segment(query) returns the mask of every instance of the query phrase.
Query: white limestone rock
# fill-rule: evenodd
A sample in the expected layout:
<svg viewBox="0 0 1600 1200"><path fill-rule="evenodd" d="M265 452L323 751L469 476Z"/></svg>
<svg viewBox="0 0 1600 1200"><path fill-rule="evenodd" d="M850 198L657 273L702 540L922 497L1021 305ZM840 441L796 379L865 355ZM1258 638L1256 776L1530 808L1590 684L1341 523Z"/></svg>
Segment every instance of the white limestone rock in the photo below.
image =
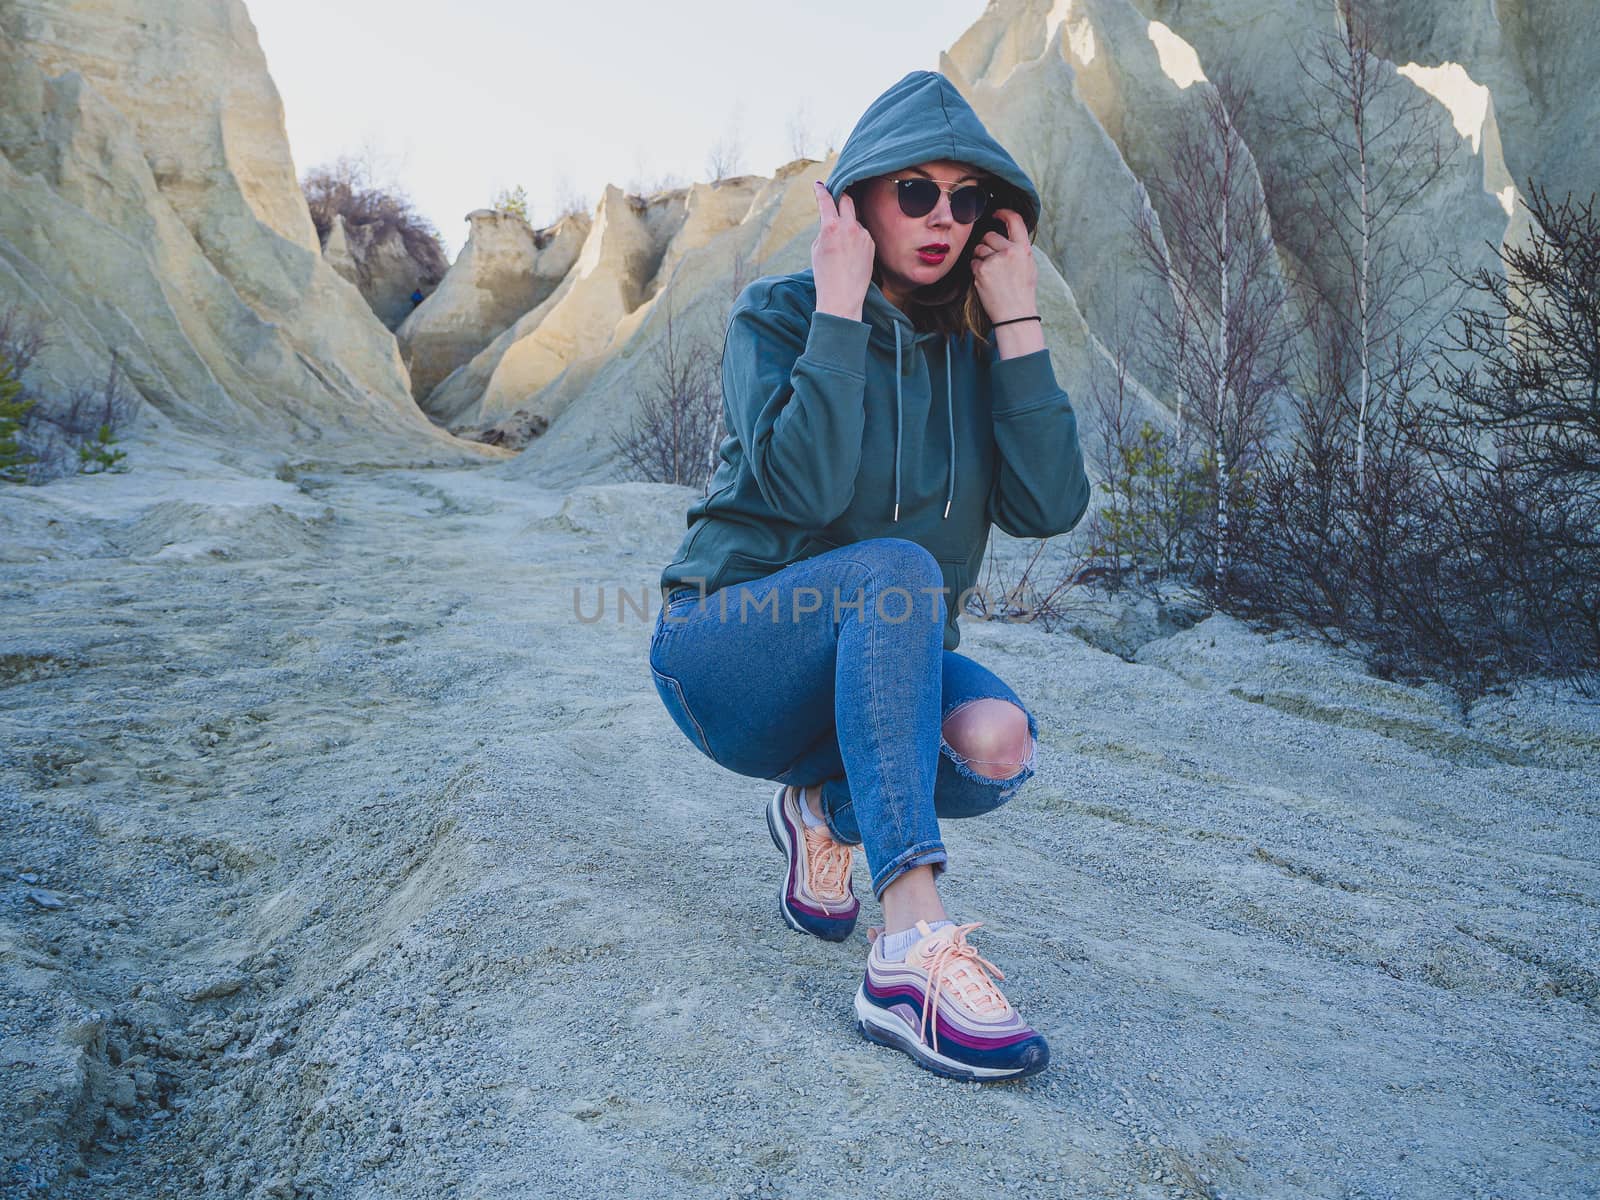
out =
<svg viewBox="0 0 1600 1200"><path fill-rule="evenodd" d="M470 231L467 242L436 290L401 323L395 334L410 372L412 393L428 412L442 419L456 415L446 396L433 397L441 382L473 357L514 322L544 301L568 274L589 231L590 219L586 213L566 216L547 229L535 230L517 214L482 208L469 214Z"/></svg>
<svg viewBox="0 0 1600 1200"><path fill-rule="evenodd" d="M442 276L442 258L436 263L421 261L409 248L401 231L396 227L361 224L349 226L341 214L336 214L322 249L324 259L344 278L358 288L374 313L387 329L396 330L418 306L411 301L413 294L420 291L425 297L435 290Z"/></svg>
<svg viewBox="0 0 1600 1200"><path fill-rule="evenodd" d="M9 0L0 10L0 304L18 303L53 339L33 370L35 388L53 396L102 377L115 350L129 383L145 400L144 437L169 437L175 427L253 448L316 444L320 456L481 458L485 449L464 445L430 424L410 399L396 345L355 289L323 261L288 155L280 106L247 16L239 0L185 0L155 12L133 0L103 0L66 9L27 0Z"/></svg>
<svg viewBox="0 0 1600 1200"><path fill-rule="evenodd" d="M663 255L650 298L619 320L603 352L571 365L530 402L550 417L550 429L530 444L509 468L517 473L569 483L615 477L613 432L625 429L637 407L637 393L654 385L656 356L667 337L667 312L672 314L673 334L684 348L694 343L717 358L731 303L745 284L760 276L800 270L809 265L809 245L815 235L816 203L810 180L826 177L833 163L801 159L784 165L771 180L723 180L717 187L735 186L752 194L742 218L717 236L704 239L698 231L716 219L692 211ZM530 314L529 325L543 319L544 313Z"/></svg>

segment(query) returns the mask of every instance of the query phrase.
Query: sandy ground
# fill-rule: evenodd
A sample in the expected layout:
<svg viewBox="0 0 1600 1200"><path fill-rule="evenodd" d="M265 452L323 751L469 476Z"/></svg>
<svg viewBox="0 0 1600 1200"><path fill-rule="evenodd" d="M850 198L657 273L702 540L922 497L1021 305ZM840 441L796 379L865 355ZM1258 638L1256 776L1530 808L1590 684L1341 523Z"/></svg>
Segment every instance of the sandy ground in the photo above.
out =
<svg viewBox="0 0 1600 1200"><path fill-rule="evenodd" d="M762 823L766 784L727 773L692 750L659 705L645 663L658 571L676 545L688 490L636 484L541 493L494 466L471 469L324 469L278 479L211 466L8 490L0 512L0 1073L0 1194L62 1197L990 1196L1439 1198L1600 1196L1599 713L1532 689L1455 713L1443 692L1374 680L1329 651L1215 618L1140 647L1131 662L1065 630L963 621L963 650L999 671L1042 722L1039 774L1008 807L977 821L947 823L946 904L1006 975L1005 991L1053 1046L1050 1069L1020 1084L985 1086L942 1080L855 1034L850 1008L878 911L858 863L864 917L852 941L830 945L784 928L774 902L781 862ZM579 620L573 588L608 598L607 620ZM617 620L619 589L648 607Z"/></svg>

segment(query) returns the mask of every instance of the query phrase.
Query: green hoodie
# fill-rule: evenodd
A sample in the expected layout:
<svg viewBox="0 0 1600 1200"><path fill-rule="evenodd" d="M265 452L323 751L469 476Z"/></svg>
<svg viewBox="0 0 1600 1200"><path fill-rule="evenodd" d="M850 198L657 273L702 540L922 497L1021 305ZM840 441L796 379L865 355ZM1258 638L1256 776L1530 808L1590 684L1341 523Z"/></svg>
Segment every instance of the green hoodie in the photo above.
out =
<svg viewBox="0 0 1600 1200"><path fill-rule="evenodd" d="M662 592L686 585L709 593L776 572L794 562L868 537L902 537L924 546L942 566L947 612L943 648L957 648L962 594L976 585L992 523L1015 537L1049 537L1072 529L1084 515L1090 495L1073 408L1054 376L1048 349L1003 360L969 336L916 331L907 315L869 284L861 322L817 311L813 271L757 279L741 292L731 313L721 357L725 435L709 492L687 508L687 533L660 577ZM852 131L825 186L836 202L854 181L938 158L969 163L1010 184L1031 236L1041 207L1035 187L946 77L934 71L910 72L873 102ZM917 613L936 599L914 595Z"/></svg>

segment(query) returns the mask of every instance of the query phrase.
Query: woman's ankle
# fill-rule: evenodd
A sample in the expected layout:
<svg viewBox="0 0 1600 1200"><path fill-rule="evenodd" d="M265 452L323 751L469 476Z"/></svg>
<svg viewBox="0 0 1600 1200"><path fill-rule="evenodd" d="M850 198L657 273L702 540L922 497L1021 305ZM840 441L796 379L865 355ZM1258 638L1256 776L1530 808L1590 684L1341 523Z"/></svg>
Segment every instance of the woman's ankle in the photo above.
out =
<svg viewBox="0 0 1600 1200"><path fill-rule="evenodd" d="M914 927L919 920L930 923L949 919L935 886L932 864L923 864L905 872L891 883L882 893L881 902L884 918L884 930L886 934L898 933Z"/></svg>

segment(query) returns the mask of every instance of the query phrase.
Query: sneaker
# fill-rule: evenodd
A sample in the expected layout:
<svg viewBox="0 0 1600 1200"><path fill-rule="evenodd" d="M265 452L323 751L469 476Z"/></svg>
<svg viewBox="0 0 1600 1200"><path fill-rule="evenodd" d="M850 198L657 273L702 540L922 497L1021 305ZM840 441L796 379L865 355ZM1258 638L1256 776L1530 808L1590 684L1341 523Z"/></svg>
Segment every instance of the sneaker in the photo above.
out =
<svg viewBox="0 0 1600 1200"><path fill-rule="evenodd" d="M831 941L843 941L851 935L861 906L854 894L851 879L854 847L834 840L826 829L814 829L806 825L798 807L804 801L800 789L781 784L768 804L767 823L774 843L785 856L789 867L779 892L780 912L789 927Z"/></svg>
<svg viewBox="0 0 1600 1200"><path fill-rule="evenodd" d="M868 1040L904 1051L925 1069L951 1078L984 1081L1016 1079L1034 1074L1048 1065L1049 1049L1045 1038L1024 1022L990 977L1005 978L998 968L980 956L965 936L983 922L931 929L925 921L916 922L922 937L911 946L903 962L884 958L877 927L868 932L872 945L864 979L854 999L858 1031Z"/></svg>

